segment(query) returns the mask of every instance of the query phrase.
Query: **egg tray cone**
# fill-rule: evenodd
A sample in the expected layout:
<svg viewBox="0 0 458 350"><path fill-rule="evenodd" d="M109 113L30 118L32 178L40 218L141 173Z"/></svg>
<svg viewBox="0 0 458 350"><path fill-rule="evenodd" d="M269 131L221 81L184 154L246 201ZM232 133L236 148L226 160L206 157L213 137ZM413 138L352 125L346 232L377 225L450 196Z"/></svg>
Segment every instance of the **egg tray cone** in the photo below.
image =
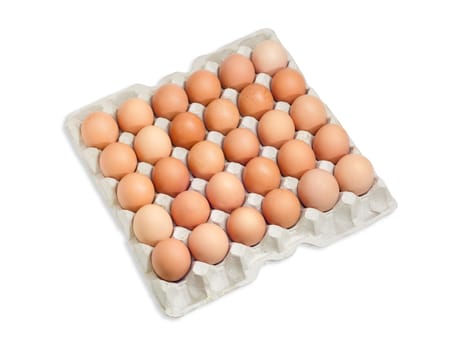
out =
<svg viewBox="0 0 458 350"><path fill-rule="evenodd" d="M210 54L195 59L188 73L177 72L165 77L154 87L134 85L99 100L68 115L65 124L67 131L74 146L83 161L107 205L119 222L148 285L157 297L166 314L175 317L181 316L203 304L215 299L238 287L249 283L255 279L261 266L270 260L280 260L292 255L300 244L306 244L323 247L360 229L391 213L398 206L383 181L377 176L371 189L364 196L357 196L350 192L341 192L336 207L325 213L312 208L303 208L300 219L294 227L287 230L275 225L268 225L266 235L258 245L251 247L232 242L227 257L220 263L214 266L194 260L191 269L184 279L175 283L167 282L158 278L153 271L150 258L153 248L137 241L132 231L133 212L120 208L116 195L117 180L103 177L98 164L98 160L101 150L83 145L80 129L81 123L90 112L103 111L115 117L117 108L127 99L137 97L149 102L151 97L161 85L172 82L183 86L186 79L193 71L204 68L216 73L219 65L227 56L235 52L248 56L256 45L263 40L279 40L271 29L262 29L227 45ZM209 221L219 225L224 229L228 214L219 210L212 210ZM244 205L260 209L263 196L248 192ZM298 180L291 177L282 177L281 186L296 193ZM240 127L246 127L256 133L257 119L245 115L241 120ZM241 178L243 168L242 164L226 162L225 170ZM169 211L172 197L158 193L154 202ZM190 188L204 194L207 181L197 178L192 178ZM181 227L175 227L173 237L186 242L190 231ZM135 171L150 176L154 166L140 161ZM186 163L187 149L174 147L172 156ZM208 132L206 139L221 145L225 136L217 132ZM274 147L261 147L261 155L275 160L277 151ZM193 102L187 109L202 118L205 106ZM314 135L304 131L298 131L295 137L311 144ZM134 135L123 131L119 137L119 141L132 146ZM271 76L261 73L256 75L256 82L269 87ZM222 96L236 102L238 92L232 89L225 89ZM167 131L169 123L167 119L158 117L154 120L155 125ZM332 173L334 165L326 161L319 161L316 166ZM288 112L290 105L284 102L277 102L274 108ZM339 123L326 105L328 121L335 124ZM289 53L289 68L298 69ZM351 141L351 153L361 153ZM317 96L314 90L309 87L308 94Z"/></svg>

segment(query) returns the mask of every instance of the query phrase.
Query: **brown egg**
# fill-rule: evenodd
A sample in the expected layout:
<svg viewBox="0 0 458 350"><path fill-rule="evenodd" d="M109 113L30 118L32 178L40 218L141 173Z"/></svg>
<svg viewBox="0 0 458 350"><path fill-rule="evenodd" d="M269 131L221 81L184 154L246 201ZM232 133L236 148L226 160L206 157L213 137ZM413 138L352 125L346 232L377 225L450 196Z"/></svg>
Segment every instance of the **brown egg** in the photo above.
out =
<svg viewBox="0 0 458 350"><path fill-rule="evenodd" d="M219 97L221 93L221 85L219 80L217 76L211 72L206 70L198 70L190 75L186 82L185 87L188 96L190 101L199 103L205 106L213 100Z"/></svg>
<svg viewBox="0 0 458 350"><path fill-rule="evenodd" d="M335 163L343 156L349 153L350 147L350 140L345 130L341 126L333 124L326 124L318 130L313 140L312 147L318 160L326 160Z"/></svg>
<svg viewBox="0 0 458 350"><path fill-rule="evenodd" d="M369 191L373 184L375 176L373 167L369 160L361 155L353 154L349 154L342 157L337 163L334 170L334 175L340 187L340 191L347 191L352 192L359 196L364 194Z"/></svg>
<svg viewBox="0 0 458 350"><path fill-rule="evenodd" d="M243 172L243 183L248 192L253 192L264 195L273 189L279 187L281 179L280 171L276 163L269 158L261 157L255 157L248 162Z"/></svg>
<svg viewBox="0 0 458 350"><path fill-rule="evenodd" d="M162 279L171 282L175 282L185 277L191 266L191 255L186 245L181 241L173 238L169 238L159 242L153 250L151 257L152 267L157 276Z"/></svg>
<svg viewBox="0 0 458 350"><path fill-rule="evenodd" d="M244 128L236 128L229 132L224 139L223 144L223 149L226 159L231 162L236 162L240 163L244 165L251 159L257 156L259 152L260 144L256 135L248 129Z"/></svg>
<svg viewBox="0 0 458 350"><path fill-rule="evenodd" d="M121 130L136 134L139 130L148 125L152 125L154 120L154 116L153 111L150 105L145 101L141 99L137 98L130 98L123 103L117 110L117 120Z"/></svg>
<svg viewBox="0 0 458 350"><path fill-rule="evenodd" d="M152 106L154 111L157 116L166 118L171 120L179 113L187 111L188 105L189 103L187 94L183 88L173 83L169 83L162 86L158 89L152 97Z"/></svg>
<svg viewBox="0 0 458 350"><path fill-rule="evenodd" d="M277 162L283 176L291 176L299 179L305 171L315 168L316 161L314 152L308 144L301 140L293 139L283 144L277 155Z"/></svg>
<svg viewBox="0 0 458 350"><path fill-rule="evenodd" d="M138 173L130 173L123 177L118 184L117 189L117 196L120 206L125 209L135 212L144 205L152 203L155 196L154 186L150 179L145 175Z"/></svg>
<svg viewBox="0 0 458 350"><path fill-rule="evenodd" d="M293 139L295 134L295 129L294 124L290 116L286 112L279 110L272 110L265 113L261 118L257 126L258 136L261 142L265 146L271 146L279 148L287 141Z"/></svg>
<svg viewBox="0 0 458 350"><path fill-rule="evenodd" d="M147 162L154 165L159 159L169 156L171 152L172 148L171 140L168 135L165 131L158 127L153 125L149 125L141 129L137 134L134 140L134 149L136 153L139 160L143 162Z"/></svg>
<svg viewBox="0 0 458 350"><path fill-rule="evenodd" d="M148 245L155 246L160 241L168 238L172 235L173 227L172 219L165 209L158 205L154 204L147 204L140 208L136 213L133 219L133 231L138 241Z"/></svg>
<svg viewBox="0 0 458 350"><path fill-rule="evenodd" d="M233 174L226 172L219 172L211 177L206 187L206 196L212 207L229 213L236 208L240 207L243 203L245 199L245 190L240 180Z"/></svg>
<svg viewBox="0 0 458 350"><path fill-rule="evenodd" d="M123 143L114 142L116 143L109 144L101 153L99 159L99 163L102 174L106 177L111 177L120 180L124 176L129 173L134 172L137 166L137 158L133 149L129 146Z"/></svg>
<svg viewBox="0 0 458 350"><path fill-rule="evenodd" d="M249 246L253 246L259 243L266 233L266 223L263 216L255 209L250 207L241 207L234 210L229 217L227 221L226 228L228 234L232 241L244 244Z"/></svg>
<svg viewBox="0 0 458 350"><path fill-rule="evenodd" d="M285 68L278 71L273 77L271 83L271 87L272 93L276 101L285 101L292 104L295 99L300 96L306 93L306 83L301 73L296 70L289 68Z"/></svg>
<svg viewBox="0 0 458 350"><path fill-rule="evenodd" d="M240 119L239 112L237 106L233 104L230 100L224 99L216 99L211 102L206 108L204 114L204 120L206 128L210 131L217 131L225 135L231 130L237 127L239 123Z"/></svg>
<svg viewBox="0 0 458 350"><path fill-rule="evenodd" d="M119 131L118 126L116 122L112 116L106 113L102 112L93 112L86 117L82 123L81 128L81 134L84 144L88 147L95 147L99 149L103 149L109 144L114 142L118 140L119 135Z"/></svg>
<svg viewBox="0 0 458 350"><path fill-rule="evenodd" d="M225 59L221 64L219 68L219 77L222 84L223 88L232 88L239 91L249 84L253 82L255 78L255 70L253 64L250 59L242 55L238 54L232 54Z"/></svg>
<svg viewBox="0 0 458 350"><path fill-rule="evenodd" d="M186 227L184 228L192 229L196 226L207 221L210 215L210 205L205 197L196 191L189 190L182 192L176 196L171 205L171 215L176 225Z"/></svg>
<svg viewBox="0 0 458 350"><path fill-rule="evenodd" d="M304 130L314 134L327 122L327 117L326 110L324 105L319 98L308 94L300 96L294 100L289 112L295 124L296 130Z"/></svg>
<svg viewBox="0 0 458 350"><path fill-rule="evenodd" d="M333 175L324 170L316 168L308 171L304 173L299 182L297 187L298 195L303 205L306 207L314 208L319 210L325 212L333 208L337 202L339 197L339 187L337 182Z"/></svg>
<svg viewBox="0 0 458 350"><path fill-rule="evenodd" d="M208 181L215 173L222 171L224 167L224 154L221 148L216 144L210 141L201 141L193 146L189 152L187 158L188 167L194 176Z"/></svg>
<svg viewBox="0 0 458 350"><path fill-rule="evenodd" d="M238 97L238 106L241 116L251 116L258 119L266 112L272 109L274 105L273 97L269 89L264 86L260 84L255 83L246 86L241 92Z"/></svg>
<svg viewBox="0 0 458 350"><path fill-rule="evenodd" d="M161 159L156 163L152 174L152 178L156 191L174 197L188 188L190 181L190 175L186 166L178 159L170 157L166 157Z"/></svg>
<svg viewBox="0 0 458 350"><path fill-rule="evenodd" d="M262 213L269 224L280 226L284 228L289 228L295 225L299 220L301 212L301 206L299 200L294 193L285 189L274 189L268 193L263 200L262 205Z"/></svg>
<svg viewBox="0 0 458 350"><path fill-rule="evenodd" d="M257 45L253 51L251 58L255 67L257 73L266 73L270 75L274 75L278 70L287 66L288 62L288 57L286 52L282 45L279 42L271 40L265 40Z"/></svg>
<svg viewBox="0 0 458 350"><path fill-rule="evenodd" d="M218 225L211 223L203 223L192 230L192 231L188 239L188 246L193 257L197 260L210 264L217 264L222 261L227 254L229 249L229 241L226 234Z"/></svg>
<svg viewBox="0 0 458 350"><path fill-rule="evenodd" d="M170 125L169 130L170 137L174 145L180 147L184 148L189 149L195 144L205 138L206 132L205 127L201 119L194 114L189 112L184 112L176 115L172 121Z"/></svg>

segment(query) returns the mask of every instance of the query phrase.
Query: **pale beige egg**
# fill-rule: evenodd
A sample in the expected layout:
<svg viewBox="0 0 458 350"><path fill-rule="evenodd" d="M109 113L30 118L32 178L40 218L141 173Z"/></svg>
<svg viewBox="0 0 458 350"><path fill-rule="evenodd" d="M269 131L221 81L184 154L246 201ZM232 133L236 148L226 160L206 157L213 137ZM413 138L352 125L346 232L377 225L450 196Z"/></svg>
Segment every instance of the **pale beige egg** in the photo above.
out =
<svg viewBox="0 0 458 350"><path fill-rule="evenodd" d="M134 140L134 149L137 156L140 161L150 163L154 165L159 159L169 156L172 150L172 144L169 135L165 131L158 127L153 125L149 125L141 129L137 134Z"/></svg>
<svg viewBox="0 0 458 350"><path fill-rule="evenodd" d="M288 57L286 51L281 44L277 41L270 40L266 40L259 43L254 49L251 56L251 59L255 67L257 73L266 73L270 75L274 75L278 70L287 66L288 62Z"/></svg>
<svg viewBox="0 0 458 350"><path fill-rule="evenodd" d="M132 227L134 234L139 242L149 245L154 246L160 241L170 237L172 235L173 225L172 219L165 209L158 205L154 204L148 204L141 207L136 213L133 219Z"/></svg>

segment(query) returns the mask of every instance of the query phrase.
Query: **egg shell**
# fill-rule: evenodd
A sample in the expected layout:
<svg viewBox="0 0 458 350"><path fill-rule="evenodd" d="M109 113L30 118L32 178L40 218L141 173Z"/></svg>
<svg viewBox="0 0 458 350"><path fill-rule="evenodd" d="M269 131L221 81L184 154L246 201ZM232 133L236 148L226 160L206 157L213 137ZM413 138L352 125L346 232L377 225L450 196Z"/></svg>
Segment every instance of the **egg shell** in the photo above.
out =
<svg viewBox="0 0 458 350"><path fill-rule="evenodd" d="M160 206L155 204L148 204L141 207L135 214L132 225L134 234L138 241L149 245L154 246L161 240L168 238L172 235L173 227L172 219L166 210Z"/></svg>
<svg viewBox="0 0 458 350"><path fill-rule="evenodd" d="M349 153L350 149L350 141L347 133L341 126L333 124L326 124L318 130L313 140L312 147L318 160L326 160L335 164L340 158Z"/></svg>
<svg viewBox="0 0 458 350"><path fill-rule="evenodd" d="M249 84L253 82L255 78L255 69L253 64L250 59L242 55L238 54L233 54L224 59L220 66L218 74L223 88L232 88L239 91Z"/></svg>
<svg viewBox="0 0 458 350"><path fill-rule="evenodd" d="M84 120L81 125L81 134L82 140L86 146L91 147L95 147L99 149L103 149L109 144L114 142L118 139L119 135L119 130L118 126L116 122L112 116L106 113L102 112L93 112L88 115Z"/></svg>
<svg viewBox="0 0 458 350"><path fill-rule="evenodd" d="M305 80L301 73L294 69L290 68L283 68L276 73L273 77L271 83L271 89L273 97L278 101L284 101L290 104L298 97L306 93L307 88Z"/></svg>
<svg viewBox="0 0 458 350"><path fill-rule="evenodd" d="M237 106L227 99L222 98L220 99L216 99L209 103L205 110L204 115L204 120L206 128L211 131L217 131L225 135L231 130L237 127L239 123L240 119L239 112Z"/></svg>
<svg viewBox="0 0 458 350"><path fill-rule="evenodd" d="M119 203L122 208L135 212L144 205L152 203L155 196L154 186L151 180L145 175L137 173L130 173L123 177L119 182L117 186L117 198Z"/></svg>
<svg viewBox="0 0 458 350"><path fill-rule="evenodd" d="M171 207L171 215L176 225L186 227L184 228L192 229L198 225L207 221L210 215L210 205L205 197L196 191L189 190L179 193L172 202Z"/></svg>
<svg viewBox="0 0 458 350"><path fill-rule="evenodd" d="M185 84L185 89L190 101L199 103L205 106L213 100L219 97L221 93L221 84L217 76L211 72L206 70L198 70L190 75Z"/></svg>
<svg viewBox="0 0 458 350"><path fill-rule="evenodd" d="M141 129L137 134L134 140L134 149L137 156L140 161L149 163L154 165L159 159L169 156L172 150L172 144L168 134L165 131L158 127L153 125L149 125Z"/></svg>
<svg viewBox="0 0 458 350"><path fill-rule="evenodd" d="M212 223L203 223L193 229L188 238L188 246L192 255L195 259L212 265L217 264L223 260L229 249L229 241L227 236L223 229L217 225Z"/></svg>
<svg viewBox="0 0 458 350"><path fill-rule="evenodd" d="M176 84L172 83L168 83L161 86L155 93L151 98L151 102L154 113L158 116L171 120L179 113L185 112L187 110L189 103L188 97L184 89L180 86Z"/></svg>
<svg viewBox="0 0 458 350"><path fill-rule="evenodd" d="M190 181L190 175L186 166L178 159L171 157L167 157L159 160L156 164L153 171L152 176L153 183L157 192L164 193L173 197L184 191L188 188Z"/></svg>
<svg viewBox="0 0 458 350"><path fill-rule="evenodd" d="M135 134L139 131L144 127L148 125L152 125L154 121L154 114L150 104L143 100L139 98L130 98L121 104L117 111L117 121L121 130L129 132Z"/></svg>
<svg viewBox="0 0 458 350"><path fill-rule="evenodd" d="M204 124L201 119L194 114L189 112L184 112L176 115L170 124L169 130L169 134L173 144L178 147L182 147L188 149L198 142L204 140L206 134L206 130Z"/></svg>
<svg viewBox="0 0 458 350"><path fill-rule="evenodd" d="M217 145L210 141L201 141L193 146L189 152L187 158L188 167L193 175L203 179L208 180L215 174L223 170L225 162L223 150Z"/></svg>
<svg viewBox="0 0 458 350"><path fill-rule="evenodd" d="M119 180L127 174L134 172L137 166L137 158L135 153L131 147L123 143L114 142L116 143L109 144L100 154L99 163L102 174L106 177L111 177Z"/></svg>
<svg viewBox="0 0 458 350"><path fill-rule="evenodd" d="M242 90L238 97L238 106L241 116L251 116L259 120L262 115L274 107L274 100L272 95L269 89L264 86L260 84L255 83L247 86Z"/></svg>
<svg viewBox="0 0 458 350"><path fill-rule="evenodd" d="M237 128L232 130L228 133L224 139L223 144L223 149L226 159L231 162L237 162L244 165L251 159L255 157L259 154L260 146L259 140L255 134L246 128Z"/></svg>
<svg viewBox="0 0 458 350"><path fill-rule="evenodd" d="M290 116L286 112L279 110L272 110L265 113L261 118L257 126L258 136L261 142L265 146L271 146L279 148L287 141L293 139L295 133L295 129L294 124Z"/></svg>
<svg viewBox="0 0 458 350"><path fill-rule="evenodd" d="M349 154L342 157L337 163L334 169L334 175L340 187L341 191L349 191L354 193L359 196L367 193L372 186L373 185L375 176L373 167L369 160L365 156L354 154Z"/></svg>
<svg viewBox="0 0 458 350"><path fill-rule="evenodd" d="M226 172L220 172L211 177L206 187L206 196L212 207L229 213L242 205L245 199L245 190L240 180L233 174Z"/></svg>
<svg viewBox="0 0 458 350"><path fill-rule="evenodd" d="M251 207L240 207L233 211L227 220L226 230L232 241L244 244L248 246L253 246L259 243L265 235L267 226L263 216L255 209Z"/></svg>
<svg viewBox="0 0 458 350"><path fill-rule="evenodd" d="M317 209L323 212L326 212L334 207L339 197L339 186L334 176L325 170L319 169L313 169L304 173L299 181L297 189L298 196L304 206Z"/></svg>
<svg viewBox="0 0 458 350"><path fill-rule="evenodd" d="M264 40L255 47L251 55L251 59L255 67L257 73L266 73L270 75L274 75L278 70L287 66L288 62L288 57L286 51L280 43L276 41L270 40Z"/></svg>
<svg viewBox="0 0 458 350"><path fill-rule="evenodd" d="M301 213L301 204L295 194L286 189L275 189L267 193L262 202L262 213L268 223L271 224L280 226L284 228L289 228L295 225L299 220Z"/></svg>
<svg viewBox="0 0 458 350"><path fill-rule="evenodd" d="M248 162L243 171L243 183L248 192L252 192L264 195L273 189L279 187L281 179L280 171L276 163L270 159L265 157L255 157Z"/></svg>
<svg viewBox="0 0 458 350"><path fill-rule="evenodd" d="M296 130L302 130L310 132L311 134L315 134L322 126L326 124L327 120L327 116L325 107L319 98L308 94L297 97L292 104L289 112L295 124Z"/></svg>
<svg viewBox="0 0 458 350"><path fill-rule="evenodd" d="M283 176L291 176L298 179L308 170L315 168L316 162L315 154L310 146L302 140L295 139L288 141L282 145L277 155L277 162Z"/></svg>
<svg viewBox="0 0 458 350"><path fill-rule="evenodd" d="M173 238L169 238L159 242L154 249L151 255L151 261L154 272L162 279L166 281L173 282L179 281L181 279L187 274L191 266L191 256L189 251L185 244L179 240Z"/></svg>

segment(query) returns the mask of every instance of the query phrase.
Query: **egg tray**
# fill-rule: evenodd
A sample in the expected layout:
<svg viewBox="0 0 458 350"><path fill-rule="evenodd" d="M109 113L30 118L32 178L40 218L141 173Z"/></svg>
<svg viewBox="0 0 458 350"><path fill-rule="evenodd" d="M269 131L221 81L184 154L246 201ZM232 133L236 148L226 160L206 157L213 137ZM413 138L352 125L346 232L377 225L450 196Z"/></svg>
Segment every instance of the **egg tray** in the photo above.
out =
<svg viewBox="0 0 458 350"><path fill-rule="evenodd" d="M275 225L268 225L266 234L260 243L253 247L231 242L229 252L223 261L215 266L193 260L190 272L180 282L169 282L159 279L153 271L150 258L153 247L137 242L132 230L133 212L121 208L117 200L116 189L118 181L112 178L104 178L97 163L101 150L83 145L80 129L81 123L90 112L102 111L114 116L118 107L127 99L137 97L149 102L151 97L161 85L171 82L184 86L185 79L193 72L203 68L216 73L219 65L227 56L235 52L249 57L252 50L259 42L269 39L279 41L273 30L263 29L231 43L210 54L195 59L188 73L177 72L165 77L154 87L134 85L99 100L68 115L65 125L75 148L85 164L107 204L119 222L148 285L156 295L166 314L175 317L181 316L201 305L215 299L236 288L249 283L255 279L261 266L268 261L280 260L292 255L300 244L306 244L323 247L360 229L391 213L398 206L383 181L377 176L373 185L369 192L359 197L350 192L341 192L336 207L325 213L312 208L303 208L298 223L290 229L285 229ZM212 210L209 220L225 229L225 223L229 214L219 210ZM248 193L244 205L260 209L263 197L254 193ZM245 127L257 134L257 119L245 115L241 120L239 127ZM154 203L163 206L170 214L170 206L173 198L168 195L157 193ZM280 187L296 192L298 180L292 177L282 177ZM225 170L236 175L240 180L243 170L243 165L227 161ZM204 194L207 181L199 178L191 178L190 188ZM190 231L182 227L174 227L173 237L186 242ZM173 147L172 156L186 163L187 150L179 147ZM260 155L276 160L277 149L267 146L261 148ZM207 133L206 139L221 145L225 135L212 131ZM153 169L151 164L140 162L137 167L137 172L150 176ZM118 141L132 146L135 135L122 131ZM188 110L202 118L205 107L197 103L191 103ZM304 131L297 131L295 137L311 144L314 135ZM261 73L256 75L256 82L268 87L271 79L269 75ZM238 92L232 89L224 89L222 95L236 103ZM164 118L156 117L154 124L167 131L170 121ZM332 173L334 165L327 161L319 161L316 166ZM288 112L290 105L284 102L277 102L274 108ZM340 124L329 109L325 104L329 123ZM289 68L298 69L289 52ZM350 153L360 153L352 141ZM315 91L309 88L307 93L318 97Z"/></svg>

